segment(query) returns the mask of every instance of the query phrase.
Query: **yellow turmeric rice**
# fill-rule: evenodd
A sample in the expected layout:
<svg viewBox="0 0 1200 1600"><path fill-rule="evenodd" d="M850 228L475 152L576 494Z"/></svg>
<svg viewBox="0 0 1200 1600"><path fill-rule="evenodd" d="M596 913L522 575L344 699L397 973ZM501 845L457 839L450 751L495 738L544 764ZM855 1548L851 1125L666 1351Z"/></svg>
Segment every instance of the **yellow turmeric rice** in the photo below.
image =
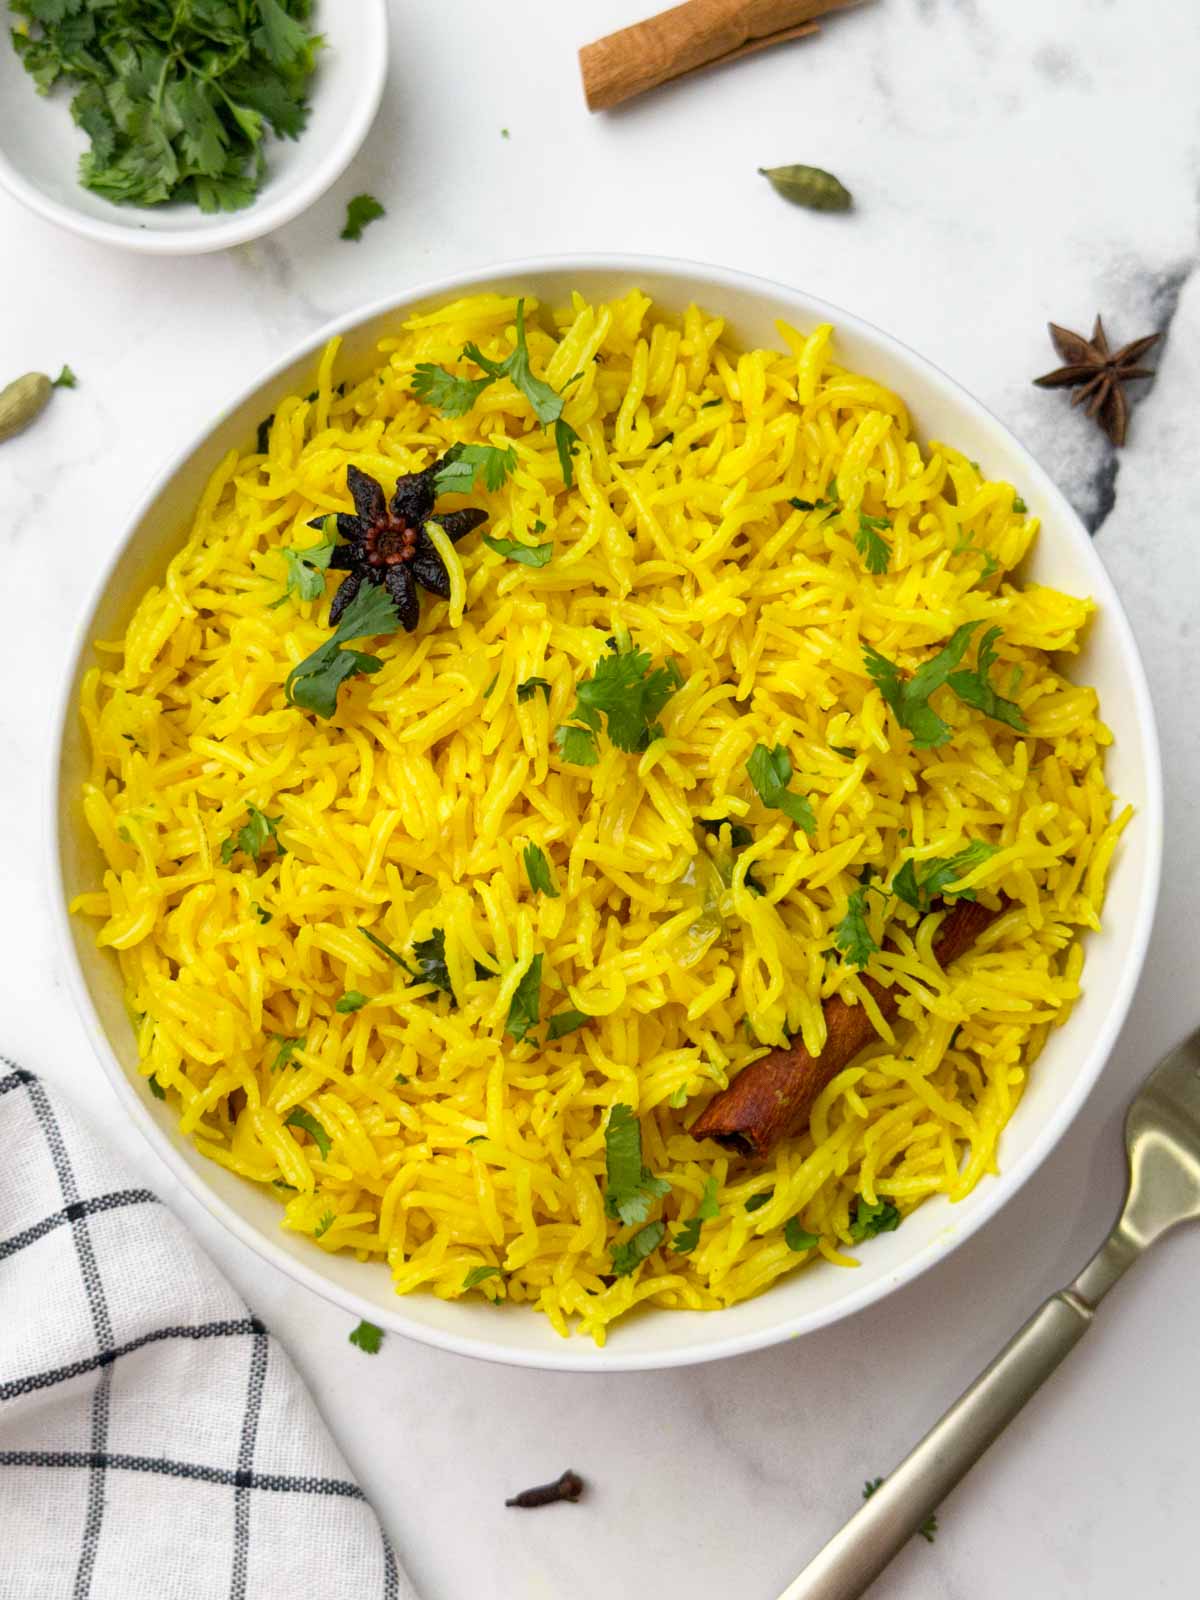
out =
<svg viewBox="0 0 1200 1600"><path fill-rule="evenodd" d="M945 444L917 445L901 398L836 364L831 328L779 329L782 350L737 350L719 318L693 306L680 321L634 291L608 304L524 305L531 370L562 398L565 431L539 422L518 363L515 298L479 294L399 325L370 372L339 372L336 338L321 357L314 395L282 398L256 449L221 461L165 578L144 594L123 640L101 643L81 699L94 757L83 805L106 864L102 885L75 900L120 961L144 1073L204 1154L278 1196L283 1224L322 1249L387 1260L397 1291L526 1303L598 1340L631 1307L723 1308L818 1260L853 1267L861 1242L936 1192L963 1198L986 1173L1048 1030L1067 1018L1084 965L1078 931L1098 926L1107 867L1128 813L1113 816L1096 693L1062 676L1092 603L1011 577L1038 532L1018 493ZM455 543L430 523L450 599L421 592L419 626L354 641L378 666L347 678L327 719L284 694L289 672L330 638L332 524L312 521L350 508L349 466L392 488L462 443L515 453L498 487L440 494L435 516L478 506L488 523ZM866 1001L879 1037L823 1090L808 1129L756 1164L688 1134L706 1102L766 1049L797 1035L816 1054L824 1041L823 999ZM576 692L633 651L626 719L653 673L666 697L629 750ZM964 892L1008 908L947 972L931 955L945 907ZM946 682L924 701L945 735L922 741L903 687L970 622L959 690ZM414 374L419 365L478 382L459 415ZM889 1027L863 985L863 971L900 988L900 1022ZM617 1160L638 1193L621 1215Z"/></svg>

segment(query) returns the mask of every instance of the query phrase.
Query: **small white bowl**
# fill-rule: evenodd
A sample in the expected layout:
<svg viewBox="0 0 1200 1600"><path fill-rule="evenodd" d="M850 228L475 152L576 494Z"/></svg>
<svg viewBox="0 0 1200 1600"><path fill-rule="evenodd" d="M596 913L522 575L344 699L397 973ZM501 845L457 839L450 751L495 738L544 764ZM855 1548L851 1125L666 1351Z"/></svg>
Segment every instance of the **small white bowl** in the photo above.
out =
<svg viewBox="0 0 1200 1600"><path fill-rule="evenodd" d="M48 794L51 900L75 1000L124 1113L136 1122L178 1179L238 1238L300 1282L341 1305L354 1316L442 1348L509 1364L564 1370L614 1371L686 1365L753 1350L822 1327L893 1293L967 1241L1025 1182L1071 1124L1103 1067L1128 1009L1145 958L1159 885L1163 830L1161 766L1152 706L1138 651L1117 595L1080 520L1051 480L1013 435L977 401L927 361L873 326L806 293L732 271L652 258L616 256L535 260L442 278L342 318L306 340L239 395L157 475L120 538L81 626L59 703ZM1103 929L1088 937L1082 994L1065 1026L1052 1031L999 1145L999 1175L987 1177L958 1205L936 1195L864 1251L857 1271L820 1265L783 1279L756 1298L717 1312L646 1310L616 1323L603 1350L582 1336L561 1340L545 1318L525 1305L494 1309L473 1297L449 1302L425 1293L396 1297L386 1265L326 1253L280 1224L280 1205L270 1194L203 1157L180 1133L173 1107L156 1101L140 1073L114 954L96 947L94 922L66 914L70 897L99 883L104 867L82 816L81 789L90 761L77 708L80 678L95 659L91 640L121 636L138 601L178 549L208 477L230 447L249 448L256 424L287 393L309 389L320 350L329 335L342 335L341 373L367 370L377 342L409 316L475 292L526 293L551 304L565 304L572 290L606 300L637 286L677 315L694 302L727 319L732 339L744 346L778 343L778 317L804 329L832 322L837 360L896 389L907 402L921 440L945 439L1017 488L1044 525L1024 571L1031 580L1095 598L1099 609L1068 675L1095 686L1114 739L1106 767L1110 786L1137 811L1114 858Z"/></svg>
<svg viewBox="0 0 1200 1600"><path fill-rule="evenodd" d="M216 251L262 236L299 215L339 177L364 141L380 103L388 62L386 0L318 0L311 26L326 39L310 84L308 125L296 141L269 136L265 145L268 174L252 205L238 211L206 214L190 203L143 207L115 204L84 188L78 180L78 162L89 141L70 116L71 86L57 85L48 96L40 95L3 29L0 51L0 185L34 212L86 238L153 255L186 255Z"/></svg>

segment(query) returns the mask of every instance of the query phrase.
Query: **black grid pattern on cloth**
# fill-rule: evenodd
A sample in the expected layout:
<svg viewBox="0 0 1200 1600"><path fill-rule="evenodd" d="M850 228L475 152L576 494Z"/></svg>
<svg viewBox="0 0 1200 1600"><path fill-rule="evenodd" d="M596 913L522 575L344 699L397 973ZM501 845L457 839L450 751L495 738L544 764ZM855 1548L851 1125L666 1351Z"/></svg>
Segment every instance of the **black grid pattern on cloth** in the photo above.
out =
<svg viewBox="0 0 1200 1600"><path fill-rule="evenodd" d="M335 1497L366 1503L363 1489L347 1478L254 1471L253 1462L270 1356L270 1340L264 1325L254 1316L156 1328L119 1346L114 1342L108 1297L97 1259L97 1242L90 1231L88 1219L123 1208L159 1204L152 1191L130 1188L82 1198L57 1116L37 1077L0 1056L0 1097L23 1088L45 1139L63 1204L36 1223L0 1242L0 1262L62 1228L70 1228L96 1345L94 1354L57 1367L0 1382L0 1403L95 1372L99 1373L89 1409L89 1450L0 1450L0 1469L76 1469L88 1473L87 1501L71 1600L88 1600L103 1526L105 1481L108 1473L143 1473L233 1488L230 1600L245 1600L252 1538L251 1495L258 1493ZM234 1469L167 1457L107 1451L113 1366L120 1358L166 1340L198 1341L241 1337L251 1342L245 1400L240 1417L237 1465ZM383 1559L383 1600L398 1600L399 1568L387 1534L379 1528Z"/></svg>

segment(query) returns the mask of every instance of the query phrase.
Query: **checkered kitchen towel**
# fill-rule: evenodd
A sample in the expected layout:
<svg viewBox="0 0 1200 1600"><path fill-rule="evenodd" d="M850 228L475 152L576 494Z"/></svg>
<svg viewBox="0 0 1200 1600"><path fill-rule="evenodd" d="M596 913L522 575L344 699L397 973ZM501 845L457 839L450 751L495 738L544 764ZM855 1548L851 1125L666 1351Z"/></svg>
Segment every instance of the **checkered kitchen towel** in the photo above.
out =
<svg viewBox="0 0 1200 1600"><path fill-rule="evenodd" d="M416 1600L384 1534L285 1353L244 1306L179 1223L36 1077L0 1060L0 1600L288 1600L311 1593L325 1600Z"/></svg>

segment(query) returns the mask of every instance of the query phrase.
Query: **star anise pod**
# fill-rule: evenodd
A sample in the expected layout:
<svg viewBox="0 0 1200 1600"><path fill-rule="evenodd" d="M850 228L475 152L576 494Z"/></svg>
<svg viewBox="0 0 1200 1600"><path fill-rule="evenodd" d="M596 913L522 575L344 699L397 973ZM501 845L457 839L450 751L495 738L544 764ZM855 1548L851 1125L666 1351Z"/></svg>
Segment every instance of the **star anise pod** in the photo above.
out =
<svg viewBox="0 0 1200 1600"><path fill-rule="evenodd" d="M444 600L450 597L450 577L424 526L433 512L436 496L435 478L443 463L439 459L421 472L400 477L389 506L380 483L352 464L347 469L347 484L355 506L354 513L336 513L336 529L343 541L332 553L328 567L348 573L331 602L329 622L335 625L365 582L382 584L394 602L404 631L413 632L419 620L418 584ZM455 543L488 519L485 511L474 507L438 516L438 524ZM325 529L326 516L310 520L309 527Z"/></svg>
<svg viewBox="0 0 1200 1600"><path fill-rule="evenodd" d="M1087 402L1087 414L1097 420L1115 446L1124 445L1128 425L1129 405L1123 386L1129 380L1152 377L1155 370L1139 366L1138 361L1162 336L1157 332L1132 341L1115 352L1110 351L1101 319L1097 314L1091 340L1050 322L1048 327L1054 346L1067 365L1033 380L1039 387L1075 387L1072 405Z"/></svg>

